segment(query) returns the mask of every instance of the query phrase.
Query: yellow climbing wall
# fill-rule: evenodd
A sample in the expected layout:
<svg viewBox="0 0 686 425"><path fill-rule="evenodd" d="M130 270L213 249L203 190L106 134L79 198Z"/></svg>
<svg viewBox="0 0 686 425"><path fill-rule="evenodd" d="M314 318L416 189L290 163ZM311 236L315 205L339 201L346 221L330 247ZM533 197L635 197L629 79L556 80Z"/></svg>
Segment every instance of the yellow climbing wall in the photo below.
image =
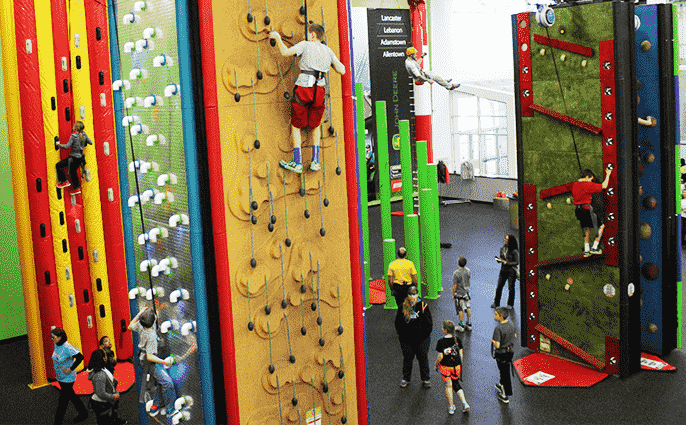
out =
<svg viewBox="0 0 686 425"><path fill-rule="evenodd" d="M286 423L307 423L308 411L320 409L323 423L341 423L343 415L351 425L357 423L350 256L344 159L341 78L332 69L330 73L331 120L323 124L322 170L317 172L305 171L303 177L279 167L278 160L292 158L290 131L290 101L283 93L292 93L297 71L297 59L283 57L269 42L270 29L279 31L287 47L303 40L305 17L299 13L302 3L298 1L249 2L233 0L213 3L216 64L228 249L231 274L231 287L241 424L273 424ZM308 19L325 25L327 43L339 57L336 2L329 1L308 2ZM311 156L311 133L303 141L303 163L307 170ZM251 200L256 201L255 220L251 220ZM272 215L277 219L270 231ZM259 70L263 79L256 78ZM249 12L254 19L248 22Z"/></svg>

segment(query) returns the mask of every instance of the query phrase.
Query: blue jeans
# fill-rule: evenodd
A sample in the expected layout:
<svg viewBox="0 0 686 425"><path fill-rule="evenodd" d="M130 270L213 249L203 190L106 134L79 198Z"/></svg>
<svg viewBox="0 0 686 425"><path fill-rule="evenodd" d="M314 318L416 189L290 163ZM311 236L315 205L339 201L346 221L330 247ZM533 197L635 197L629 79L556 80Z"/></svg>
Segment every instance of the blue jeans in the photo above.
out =
<svg viewBox="0 0 686 425"><path fill-rule="evenodd" d="M155 364L153 371L154 378L157 380L158 385L153 403L154 405L159 407L166 406L168 412L171 413L174 409L174 403L176 400L176 394L172 380L162 364Z"/></svg>

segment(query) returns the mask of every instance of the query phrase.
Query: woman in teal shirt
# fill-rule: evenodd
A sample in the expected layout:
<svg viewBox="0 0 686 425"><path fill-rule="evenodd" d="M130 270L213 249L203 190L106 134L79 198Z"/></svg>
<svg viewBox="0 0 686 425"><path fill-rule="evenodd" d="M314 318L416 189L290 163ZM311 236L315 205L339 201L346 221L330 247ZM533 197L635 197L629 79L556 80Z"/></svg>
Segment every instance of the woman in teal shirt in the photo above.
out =
<svg viewBox="0 0 686 425"><path fill-rule="evenodd" d="M60 385L60 394L54 424L57 425L62 424L70 400L78 412L72 423L82 422L88 418L88 411L79 397L74 392L73 388L76 377L76 369L83 360L84 356L67 341L67 333L62 329L57 327L51 330L51 337L54 343L54 351L52 357L54 367L56 374L56 378Z"/></svg>

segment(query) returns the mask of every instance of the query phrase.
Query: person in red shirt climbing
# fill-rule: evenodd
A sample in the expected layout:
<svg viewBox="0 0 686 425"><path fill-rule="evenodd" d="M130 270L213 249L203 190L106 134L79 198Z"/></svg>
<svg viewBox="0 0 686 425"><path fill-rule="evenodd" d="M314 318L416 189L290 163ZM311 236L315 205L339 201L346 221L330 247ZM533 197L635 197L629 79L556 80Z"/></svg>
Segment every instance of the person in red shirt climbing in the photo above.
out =
<svg viewBox="0 0 686 425"><path fill-rule="evenodd" d="M591 206L592 196L595 193L600 193L608 187L611 173L611 170L606 170L606 177L602 184L594 182L595 176L593 172L589 169L585 169L580 172L580 179L572 184L572 195L576 206L575 215L580 223L584 237L584 257L588 257L594 254L601 255L602 251L599 247L599 245L605 225L598 226L598 219ZM590 237L591 227L596 230L597 236L591 249L590 245Z"/></svg>

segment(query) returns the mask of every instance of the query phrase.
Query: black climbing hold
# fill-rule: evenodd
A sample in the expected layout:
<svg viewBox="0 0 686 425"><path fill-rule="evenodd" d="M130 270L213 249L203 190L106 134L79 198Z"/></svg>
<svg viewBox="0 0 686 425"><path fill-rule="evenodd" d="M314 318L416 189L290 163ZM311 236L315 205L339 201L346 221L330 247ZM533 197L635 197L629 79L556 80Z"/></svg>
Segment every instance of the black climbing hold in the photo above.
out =
<svg viewBox="0 0 686 425"><path fill-rule="evenodd" d="M339 379L342 379L344 376L344 372L341 368L341 370L339 370L338 375Z"/></svg>
<svg viewBox="0 0 686 425"><path fill-rule="evenodd" d="M257 75L258 80L262 80L263 78L263 74L261 70L258 70Z"/></svg>
<svg viewBox="0 0 686 425"><path fill-rule="evenodd" d="M342 171L340 167L338 165L336 169L336 174L339 175L341 175Z"/></svg>
<svg viewBox="0 0 686 425"><path fill-rule="evenodd" d="M341 418L341 422L342 424L346 424L347 422L347 418L346 416L342 416Z"/></svg>
<svg viewBox="0 0 686 425"><path fill-rule="evenodd" d="M290 355L289 359L290 363L293 363L291 364L295 363L296 360L294 355Z"/></svg>
<svg viewBox="0 0 686 425"><path fill-rule="evenodd" d="M303 325L303 327L301 327L301 333L302 335L306 335L306 329Z"/></svg>
<svg viewBox="0 0 686 425"><path fill-rule="evenodd" d="M247 21L250 23L252 23L253 19L253 17L251 13L248 13L247 17Z"/></svg>
<svg viewBox="0 0 686 425"><path fill-rule="evenodd" d="M249 331L253 331L254 329L254 324L251 320L248 324L248 327Z"/></svg>
<svg viewBox="0 0 686 425"><path fill-rule="evenodd" d="M284 96L286 99L290 99L291 95L290 97L290 93L286 92L284 92Z"/></svg>
<svg viewBox="0 0 686 425"><path fill-rule="evenodd" d="M289 238L286 238L285 243L286 246L289 247L290 247L292 242L291 241Z"/></svg>
<svg viewBox="0 0 686 425"><path fill-rule="evenodd" d="M257 210L258 209L258 205L256 201L252 201L251 203L251 207L253 210Z"/></svg>
<svg viewBox="0 0 686 425"><path fill-rule="evenodd" d="M328 207L329 203L328 197L327 199L326 197L323 201L323 205L326 207Z"/></svg>
<svg viewBox="0 0 686 425"><path fill-rule="evenodd" d="M287 302L284 298L281 303L281 306L284 310L287 306Z"/></svg>
<svg viewBox="0 0 686 425"><path fill-rule="evenodd" d="M324 228L321 228L320 230L320 234L323 238L325 236L325 232L326 233Z"/></svg>
<svg viewBox="0 0 686 425"><path fill-rule="evenodd" d="M271 311L271 310L270 306L266 305L264 309L266 314L269 315Z"/></svg>
<svg viewBox="0 0 686 425"><path fill-rule="evenodd" d="M273 364L270 364L269 366L269 370L270 374L273 374L275 370L275 368Z"/></svg>
<svg viewBox="0 0 686 425"><path fill-rule="evenodd" d="M271 24L270 23L270 19L269 16L265 16L264 20L264 24L267 25Z"/></svg>
<svg viewBox="0 0 686 425"><path fill-rule="evenodd" d="M306 294L306 287L303 283L300 288L300 292L304 294L305 292Z"/></svg>
<svg viewBox="0 0 686 425"><path fill-rule="evenodd" d="M298 401L296 397L293 397L291 401L291 402L293 406L297 406Z"/></svg>
<svg viewBox="0 0 686 425"><path fill-rule="evenodd" d="M241 97L239 93L236 93L234 96L235 101L238 102L239 102Z"/></svg>
<svg viewBox="0 0 686 425"><path fill-rule="evenodd" d="M335 131L334 127L331 124L328 129L328 131L330 135L334 135Z"/></svg>
<svg viewBox="0 0 686 425"><path fill-rule="evenodd" d="M274 224L276 223L276 219L277 220L275 215L271 215L270 220L271 223Z"/></svg>
<svg viewBox="0 0 686 425"><path fill-rule="evenodd" d="M270 39L270 44L273 48L274 47L276 46L276 40L274 39ZM269 18L264 18L267 19Z"/></svg>
<svg viewBox="0 0 686 425"><path fill-rule="evenodd" d="M306 217L307 219L310 218L310 214L309 210L306 209L304 212L305 219Z"/></svg>
<svg viewBox="0 0 686 425"><path fill-rule="evenodd" d="M274 225L271 223L269 223L268 226L268 230L271 232L273 232L274 228Z"/></svg>
<svg viewBox="0 0 686 425"><path fill-rule="evenodd" d="M328 383L324 383L322 389L324 393L328 393L329 388Z"/></svg>
<svg viewBox="0 0 686 425"><path fill-rule="evenodd" d="M319 341L319 345L323 347L325 344L325 342L323 338L320 338Z"/></svg>
<svg viewBox="0 0 686 425"><path fill-rule="evenodd" d="M339 335L341 335L342 334L344 330L342 326L340 326L339 325L338 330Z"/></svg>
<svg viewBox="0 0 686 425"><path fill-rule="evenodd" d="M316 321L319 326L323 325L322 324L322 320L321 316L319 317L318 317Z"/></svg>
<svg viewBox="0 0 686 425"><path fill-rule="evenodd" d="M316 311L317 307L317 305L315 301L313 301L311 305L311 307L312 311Z"/></svg>
<svg viewBox="0 0 686 425"><path fill-rule="evenodd" d="M254 143L254 145L255 149L259 149L261 144L260 145L260 141L256 139Z"/></svg>
<svg viewBox="0 0 686 425"><path fill-rule="evenodd" d="M305 15L306 13L306 9L304 5L299 9L300 16L301 15Z"/></svg>
<svg viewBox="0 0 686 425"><path fill-rule="evenodd" d="M304 188L300 188L299 193L300 196L303 197L304 197L306 193Z"/></svg>
<svg viewBox="0 0 686 425"><path fill-rule="evenodd" d="M253 258L252 258L250 263L252 268L255 268L257 264L256 260Z"/></svg>
<svg viewBox="0 0 686 425"><path fill-rule="evenodd" d="M251 215L251 220L252 224L257 224L257 219L255 215Z"/></svg>

